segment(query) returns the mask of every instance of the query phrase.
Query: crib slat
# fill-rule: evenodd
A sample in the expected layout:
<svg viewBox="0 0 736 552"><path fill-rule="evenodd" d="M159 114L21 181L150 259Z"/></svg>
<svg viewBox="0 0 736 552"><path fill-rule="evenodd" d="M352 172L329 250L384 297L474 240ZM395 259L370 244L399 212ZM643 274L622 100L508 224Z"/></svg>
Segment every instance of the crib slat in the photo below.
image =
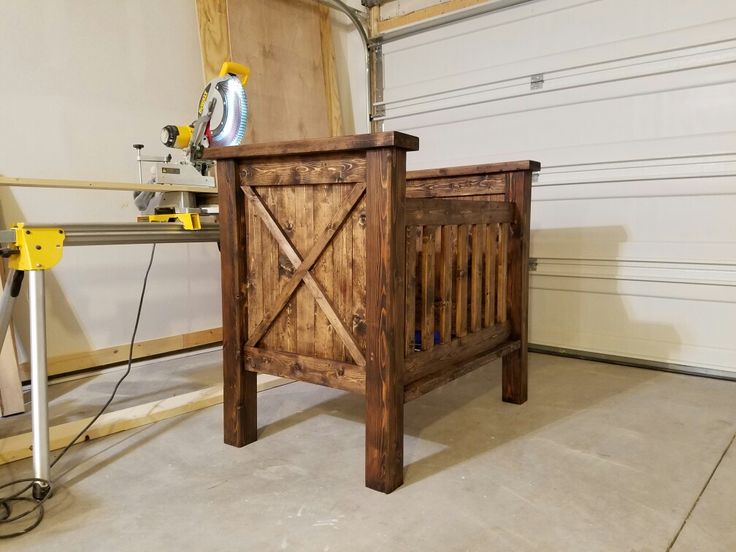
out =
<svg viewBox="0 0 736 552"><path fill-rule="evenodd" d="M421 289L421 333L422 337L421 350L431 350L434 346L434 323L435 319L434 312L435 286L435 238L437 227L433 226L427 226L423 227L422 244Z"/></svg>
<svg viewBox="0 0 736 552"><path fill-rule="evenodd" d="M488 224L485 229L485 258L484 273L483 326L487 327L495 324L495 289L496 273L497 229L497 225L493 224Z"/></svg>
<svg viewBox="0 0 736 552"><path fill-rule="evenodd" d="M483 230L483 225L477 224L472 226L471 241L471 263L470 286L470 331L477 332L481 327L482 299L482 257L483 245L482 243L484 235Z"/></svg>
<svg viewBox="0 0 736 552"><path fill-rule="evenodd" d="M507 319L507 307L506 303L507 285L508 257L508 242L509 224L501 224L499 231L498 256L497 298L497 309L496 316L497 322L505 322Z"/></svg>
<svg viewBox="0 0 736 552"><path fill-rule="evenodd" d="M417 279L417 240L419 236L420 227L410 226L406 226L406 249L405 258L406 274L405 279L406 283L405 308L405 354L411 354L414 350L415 342L416 320L416 303L417 291L416 287Z"/></svg>
<svg viewBox="0 0 736 552"><path fill-rule="evenodd" d="M440 337L440 342L443 344L448 343L452 337L452 283L453 251L452 226L446 225L441 227L439 270L439 284L438 288L439 296L439 319L438 321Z"/></svg>
<svg viewBox="0 0 736 552"><path fill-rule="evenodd" d="M456 248L457 254L456 281L455 335L461 337L467 335L467 320L468 270L468 225L459 225L457 231L457 239Z"/></svg>

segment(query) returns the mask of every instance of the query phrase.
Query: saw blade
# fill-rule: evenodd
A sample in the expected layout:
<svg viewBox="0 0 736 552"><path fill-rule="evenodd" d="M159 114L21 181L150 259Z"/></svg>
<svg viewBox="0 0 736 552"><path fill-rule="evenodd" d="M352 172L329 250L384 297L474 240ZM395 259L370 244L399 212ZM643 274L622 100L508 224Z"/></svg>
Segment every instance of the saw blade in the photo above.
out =
<svg viewBox="0 0 736 552"><path fill-rule="evenodd" d="M214 91L217 95L217 100L214 111L210 120L210 130L211 134L210 147L222 147L239 145L243 139L247 126L248 106L246 93L239 79L231 75L215 79L210 88L210 94Z"/></svg>

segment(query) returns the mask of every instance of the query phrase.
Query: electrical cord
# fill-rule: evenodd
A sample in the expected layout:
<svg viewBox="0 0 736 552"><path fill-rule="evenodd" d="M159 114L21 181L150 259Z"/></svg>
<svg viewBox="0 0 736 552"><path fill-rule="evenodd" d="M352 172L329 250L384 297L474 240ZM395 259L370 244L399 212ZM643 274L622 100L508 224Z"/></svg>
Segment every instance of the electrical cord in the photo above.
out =
<svg viewBox="0 0 736 552"><path fill-rule="evenodd" d="M36 478L25 478L12 481L0 486L0 492L25 484L22 488L6 496L0 496L0 539L7 539L17 537L30 532L40 524L44 516L44 503L52 494L52 481ZM106 402L93 418L63 449L50 464L50 468L53 468L72 446L80 439L108 408L114 399L120 386L131 372L134 346L140 320L149 276L155 256L156 244L152 246L149 260L143 281L134 325L130 343L126 370L116 383L110 396ZM16 531L8 533L2 533L2 527L15 523L26 518L32 519L27 525ZM36 498L33 494L34 487L38 485L47 487L45 494L40 498ZM13 506L33 504L31 507L13 516Z"/></svg>

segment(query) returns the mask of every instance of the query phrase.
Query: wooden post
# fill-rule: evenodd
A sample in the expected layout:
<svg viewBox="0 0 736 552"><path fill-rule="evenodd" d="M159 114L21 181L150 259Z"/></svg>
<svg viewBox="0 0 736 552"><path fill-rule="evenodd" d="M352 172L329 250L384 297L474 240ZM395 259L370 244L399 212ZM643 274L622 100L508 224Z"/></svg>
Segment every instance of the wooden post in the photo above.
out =
<svg viewBox="0 0 736 552"><path fill-rule="evenodd" d="M404 220L406 151L396 148L384 148L367 151L367 306L366 422L366 486L388 494L403 483L403 415L404 393L403 378L404 356L405 274L405 233Z"/></svg>
<svg viewBox="0 0 736 552"><path fill-rule="evenodd" d="M513 203L515 214L508 246L508 269L506 302L508 315L511 325L511 338L521 341L519 349L503 357L502 380L502 401L521 404L527 400L528 358L527 348L528 344L527 327L528 305L528 273L531 191L531 171L512 172L506 192L506 200Z"/></svg>
<svg viewBox="0 0 736 552"><path fill-rule="evenodd" d="M246 222L247 208L245 197L236 176L236 166L234 160L221 160L217 162L216 175L218 185L219 203L222 294L223 334L224 423L224 443L240 447L257 440L257 433L256 372L246 371L244 365L244 346L247 335L247 277Z"/></svg>

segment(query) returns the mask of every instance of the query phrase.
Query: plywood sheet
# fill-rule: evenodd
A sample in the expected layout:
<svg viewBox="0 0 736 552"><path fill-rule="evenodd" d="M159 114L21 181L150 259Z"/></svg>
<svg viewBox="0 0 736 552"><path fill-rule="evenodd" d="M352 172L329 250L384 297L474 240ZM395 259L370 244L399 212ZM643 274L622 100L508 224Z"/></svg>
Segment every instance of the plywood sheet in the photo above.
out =
<svg viewBox="0 0 736 552"><path fill-rule="evenodd" d="M325 79L320 28L320 6L312 0L228 0L228 18L232 59L251 67L251 75L247 87L249 102L249 128L244 142L251 143L323 137L331 136L325 87Z"/></svg>

